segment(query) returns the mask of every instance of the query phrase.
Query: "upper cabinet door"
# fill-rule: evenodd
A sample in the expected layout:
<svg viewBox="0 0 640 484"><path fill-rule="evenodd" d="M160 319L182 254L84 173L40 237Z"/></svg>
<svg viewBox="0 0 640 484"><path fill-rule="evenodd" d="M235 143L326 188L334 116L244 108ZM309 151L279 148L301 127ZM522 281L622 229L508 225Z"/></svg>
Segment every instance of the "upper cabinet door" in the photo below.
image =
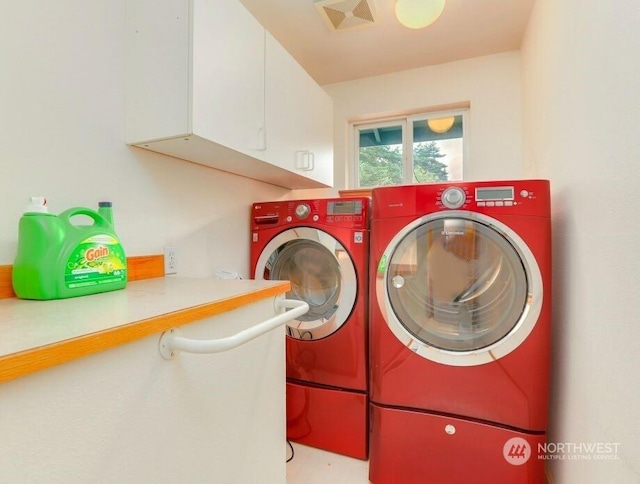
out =
<svg viewBox="0 0 640 484"><path fill-rule="evenodd" d="M128 111L127 142L134 143L194 134L236 150L257 151L260 132L264 124L264 68L265 30L237 0L129 0L128 54Z"/></svg>
<svg viewBox="0 0 640 484"><path fill-rule="evenodd" d="M218 141L230 148L251 154L257 152L263 145L261 133L264 127L264 74L265 30L237 0L194 0L193 5L193 58L192 63L193 81L192 117L194 134L211 140Z"/></svg>
<svg viewBox="0 0 640 484"><path fill-rule="evenodd" d="M126 140L129 144L288 188L313 188L331 186L333 181L331 99L275 41L238 0L127 0L126 55L127 100ZM272 56L271 68L264 63Z"/></svg>
<svg viewBox="0 0 640 484"><path fill-rule="evenodd" d="M287 169L301 174L329 186L333 185L333 102L329 95L308 74L282 46L267 31L266 36L266 127L267 139L265 156Z"/></svg>
<svg viewBox="0 0 640 484"><path fill-rule="evenodd" d="M126 90L126 142L132 144L139 142L189 134L191 121L189 100L191 93L190 52L191 48L190 13L189 0L176 1L170 0L127 0L126 21L126 64L125 68Z"/></svg>

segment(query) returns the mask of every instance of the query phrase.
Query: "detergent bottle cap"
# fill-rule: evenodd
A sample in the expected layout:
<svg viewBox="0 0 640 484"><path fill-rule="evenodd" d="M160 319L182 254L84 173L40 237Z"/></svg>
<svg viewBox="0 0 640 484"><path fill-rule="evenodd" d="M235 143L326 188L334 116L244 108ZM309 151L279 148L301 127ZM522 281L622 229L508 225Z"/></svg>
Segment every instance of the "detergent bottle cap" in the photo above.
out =
<svg viewBox="0 0 640 484"><path fill-rule="evenodd" d="M25 213L49 213L48 208L46 205L47 201L45 197L37 196L30 197L30 201L29 205L25 211Z"/></svg>
<svg viewBox="0 0 640 484"><path fill-rule="evenodd" d="M104 217L113 227L114 223L112 207L112 202L108 201L100 201L98 204L98 213Z"/></svg>

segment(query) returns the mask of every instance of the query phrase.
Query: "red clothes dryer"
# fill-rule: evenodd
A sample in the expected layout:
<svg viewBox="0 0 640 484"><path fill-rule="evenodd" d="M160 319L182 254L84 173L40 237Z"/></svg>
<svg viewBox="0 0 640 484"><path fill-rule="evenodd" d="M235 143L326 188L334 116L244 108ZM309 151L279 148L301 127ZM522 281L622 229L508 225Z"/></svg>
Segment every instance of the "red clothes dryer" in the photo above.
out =
<svg viewBox="0 0 640 484"><path fill-rule="evenodd" d="M304 316L288 324L286 345L287 399L287 436L290 440L329 451L362 459L368 457L368 357L367 334L368 296L369 198L325 199L253 203L251 218L251 267L255 279L290 280L292 288L286 297L306 301L311 308Z"/></svg>
<svg viewBox="0 0 640 484"><path fill-rule="evenodd" d="M550 355L551 241L549 183L543 179L518 181L468 182L378 188L372 191L370 331L371 411L370 457L370 479L373 484L526 483L544 483L544 455L537 454L546 440Z"/></svg>

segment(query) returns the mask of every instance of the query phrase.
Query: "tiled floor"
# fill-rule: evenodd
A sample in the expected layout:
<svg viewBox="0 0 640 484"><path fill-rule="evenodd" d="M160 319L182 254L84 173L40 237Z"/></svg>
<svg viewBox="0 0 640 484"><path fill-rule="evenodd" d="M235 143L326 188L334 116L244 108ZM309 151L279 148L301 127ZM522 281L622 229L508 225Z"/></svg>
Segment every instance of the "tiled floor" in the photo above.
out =
<svg viewBox="0 0 640 484"><path fill-rule="evenodd" d="M295 443L291 443L295 453L293 459L287 463L287 484L368 484L368 461L351 458ZM290 458L290 450L286 456Z"/></svg>

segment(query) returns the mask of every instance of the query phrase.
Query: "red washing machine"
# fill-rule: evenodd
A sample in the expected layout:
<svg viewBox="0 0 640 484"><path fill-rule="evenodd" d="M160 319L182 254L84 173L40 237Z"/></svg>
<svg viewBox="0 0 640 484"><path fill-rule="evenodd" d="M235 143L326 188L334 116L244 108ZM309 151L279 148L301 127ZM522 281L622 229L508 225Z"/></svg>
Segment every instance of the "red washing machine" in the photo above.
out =
<svg viewBox="0 0 640 484"><path fill-rule="evenodd" d="M311 308L304 316L288 324L286 341L287 403L287 437L293 441L356 458L368 459L368 357L367 334L368 298L369 198L339 198L327 199L253 203L251 218L251 267L255 279L290 280L292 288L286 297L306 301Z"/></svg>
<svg viewBox="0 0 640 484"><path fill-rule="evenodd" d="M543 484L545 456L538 453L546 440L550 354L551 273L551 239L549 182L544 180L521 180L517 181L467 182L377 188L372 192L370 330L371 418L369 479L374 484L472 483L477 484Z"/></svg>

